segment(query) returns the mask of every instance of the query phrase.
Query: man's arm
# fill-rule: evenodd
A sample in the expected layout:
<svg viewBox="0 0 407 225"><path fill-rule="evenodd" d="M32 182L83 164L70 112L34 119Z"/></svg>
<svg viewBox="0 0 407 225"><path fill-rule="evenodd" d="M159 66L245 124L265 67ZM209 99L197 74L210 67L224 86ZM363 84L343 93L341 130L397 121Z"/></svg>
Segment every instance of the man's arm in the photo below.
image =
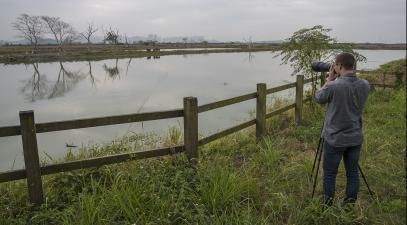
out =
<svg viewBox="0 0 407 225"><path fill-rule="evenodd" d="M314 98L316 102L320 104L324 104L328 102L330 94L330 87L328 86L327 85L328 82L326 82L324 86L321 89L317 91Z"/></svg>

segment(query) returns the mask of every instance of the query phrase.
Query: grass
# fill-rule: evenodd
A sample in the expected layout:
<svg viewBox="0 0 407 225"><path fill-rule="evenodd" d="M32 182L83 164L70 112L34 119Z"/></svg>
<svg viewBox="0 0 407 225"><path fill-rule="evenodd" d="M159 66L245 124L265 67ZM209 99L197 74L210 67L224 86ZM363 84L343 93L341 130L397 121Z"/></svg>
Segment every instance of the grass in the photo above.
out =
<svg viewBox="0 0 407 225"><path fill-rule="evenodd" d="M406 78L407 62L406 58L401 58L403 59L394 60L390 62L386 63L382 65L377 69L372 71L360 71L360 77L367 80L372 84L379 84L389 86L400 86L406 82Z"/></svg>
<svg viewBox="0 0 407 225"><path fill-rule="evenodd" d="M341 165L337 183L337 196L333 207L327 208L322 207L320 197L310 199L312 186L310 178L315 151L324 115L324 107L305 104L303 125L298 126L294 125L292 112L279 115L268 120L269 135L259 143L255 142L255 133L253 127L202 147L198 166L194 167L190 165L183 154L161 158L130 162L106 166L99 168L45 176L44 181L46 202L40 209L33 209L27 202L26 182L8 182L0 185L0 224L144 224L311 224L406 224L406 172L405 168L406 144L406 100L405 86L400 89L371 92L364 115L365 137L360 163L371 187L375 193L375 197L371 198L362 180L359 198L355 206L351 208L341 208L340 203L345 186L344 170ZM135 136L126 137L106 146L98 146L68 155L67 160L106 154L122 151L129 151L142 145L154 145L158 141L149 135L146 142L145 137ZM175 128L171 128L168 136L162 143L168 146L180 143L182 133ZM317 196L321 195L321 176L317 188Z"/></svg>

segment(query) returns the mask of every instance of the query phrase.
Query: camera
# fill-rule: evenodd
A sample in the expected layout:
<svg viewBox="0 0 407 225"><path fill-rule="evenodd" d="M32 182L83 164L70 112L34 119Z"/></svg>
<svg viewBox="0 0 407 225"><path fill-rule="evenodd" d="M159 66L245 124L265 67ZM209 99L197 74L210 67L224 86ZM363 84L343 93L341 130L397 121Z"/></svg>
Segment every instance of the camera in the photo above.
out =
<svg viewBox="0 0 407 225"><path fill-rule="evenodd" d="M314 70L316 72L328 72L331 66L331 64L330 63L320 62L313 62L311 65L312 70Z"/></svg>

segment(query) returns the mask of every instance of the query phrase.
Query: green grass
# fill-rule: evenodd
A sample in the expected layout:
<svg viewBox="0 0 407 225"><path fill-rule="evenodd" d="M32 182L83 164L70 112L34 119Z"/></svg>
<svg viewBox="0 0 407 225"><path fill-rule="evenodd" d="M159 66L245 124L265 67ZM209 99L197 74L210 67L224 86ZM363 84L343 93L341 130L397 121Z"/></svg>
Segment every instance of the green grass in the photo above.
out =
<svg viewBox="0 0 407 225"><path fill-rule="evenodd" d="M318 181L316 198L310 199L312 187L310 178L315 151L324 115L324 108L316 105L306 105L304 111L304 123L300 126L294 125L292 111L267 120L269 135L261 143L256 143L253 127L200 148L200 159L197 167L191 166L183 154L153 159L123 163L99 168L45 176L44 181L46 202L40 209L34 210L28 203L25 181L0 184L0 224L175 224L344 224L406 224L406 174L405 170L406 140L406 102L405 87L397 90L376 91L370 95L364 115L365 137L360 164L376 197L371 198L362 180L359 198L354 208L341 208L340 202L343 195L345 183L344 170L342 166L338 175L336 200L333 207L325 208L321 205L321 176ZM142 145L154 145L156 139L150 136L146 137L129 136L105 146L98 146L68 155L67 160L113 153L123 151L129 151ZM179 144L182 134L175 128L171 128L168 136L164 141L165 145Z"/></svg>
<svg viewBox="0 0 407 225"><path fill-rule="evenodd" d="M359 71L361 72L360 77L367 80L371 83L382 84L384 84L392 86L398 86L396 87L403 85L406 81L407 59L405 58L401 58L403 59L394 60L387 63L383 64L377 69L373 71Z"/></svg>

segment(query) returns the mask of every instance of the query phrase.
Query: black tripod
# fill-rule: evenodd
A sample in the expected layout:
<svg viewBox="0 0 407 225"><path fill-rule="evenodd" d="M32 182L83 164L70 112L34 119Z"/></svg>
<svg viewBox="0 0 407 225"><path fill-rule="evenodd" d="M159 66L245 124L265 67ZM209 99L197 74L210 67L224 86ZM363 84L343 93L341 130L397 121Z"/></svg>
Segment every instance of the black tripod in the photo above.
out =
<svg viewBox="0 0 407 225"><path fill-rule="evenodd" d="M314 197L315 189L316 189L316 185L319 169L322 156L324 139L321 134L321 136L319 140L317 149L314 160L313 165L311 177L311 179L315 179L313 181L312 198ZM366 185L370 195L374 198L374 194L371 190L368 184L365 176L359 164L358 167L360 174L361 174ZM317 167L315 167L316 163L317 163ZM314 177L314 173L315 171L315 175ZM318 164L317 161L317 159L318 160ZM315 170L316 168L316 172Z"/></svg>

